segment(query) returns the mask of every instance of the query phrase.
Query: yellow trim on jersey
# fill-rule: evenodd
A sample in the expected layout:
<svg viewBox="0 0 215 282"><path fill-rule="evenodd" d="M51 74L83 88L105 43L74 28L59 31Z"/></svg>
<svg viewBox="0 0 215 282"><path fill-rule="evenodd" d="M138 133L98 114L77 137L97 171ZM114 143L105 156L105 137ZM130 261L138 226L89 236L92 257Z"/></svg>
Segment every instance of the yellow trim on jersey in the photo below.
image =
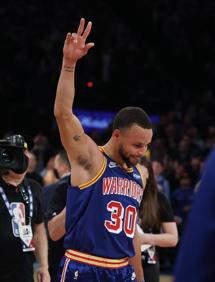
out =
<svg viewBox="0 0 215 282"><path fill-rule="evenodd" d="M104 157L101 169L100 170L96 176L92 179L83 184L79 185L80 190L81 189L84 189L95 183L102 175L104 172L106 168L107 163L107 159Z"/></svg>
<svg viewBox="0 0 215 282"><path fill-rule="evenodd" d="M135 170L131 167L130 168L126 168L125 171L131 173Z"/></svg>
<svg viewBox="0 0 215 282"><path fill-rule="evenodd" d="M106 153L104 147L103 146L99 146L99 150L104 153Z"/></svg>
<svg viewBox="0 0 215 282"><path fill-rule="evenodd" d="M91 265L102 267L112 268L116 268L123 267L128 265L128 258L116 259L112 259L101 257L95 256L77 251L69 249L65 252L65 256L70 259L84 263Z"/></svg>
<svg viewBox="0 0 215 282"><path fill-rule="evenodd" d="M143 185L143 189L145 189L146 184L146 180L144 174L143 176L142 166L139 164L137 164L136 167L140 174L142 181Z"/></svg>

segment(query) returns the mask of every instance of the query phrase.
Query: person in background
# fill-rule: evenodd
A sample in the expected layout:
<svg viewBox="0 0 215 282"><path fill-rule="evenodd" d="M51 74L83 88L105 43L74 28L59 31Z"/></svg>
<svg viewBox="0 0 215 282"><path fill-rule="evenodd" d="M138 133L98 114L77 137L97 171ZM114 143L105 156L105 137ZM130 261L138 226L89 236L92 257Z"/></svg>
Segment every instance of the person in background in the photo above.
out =
<svg viewBox="0 0 215 282"><path fill-rule="evenodd" d="M37 172L37 168L38 162L36 154L32 151L28 151L29 164L28 167L26 176L29 178L36 180L42 187L43 185L43 179L41 175Z"/></svg>
<svg viewBox="0 0 215 282"><path fill-rule="evenodd" d="M52 183L44 186L43 189L44 208L45 214L46 212L48 207L51 199L55 191L59 185L60 184L65 182L64 180L66 179L67 181L67 176L69 175L71 170L69 161L67 155L67 154L64 149L61 149L53 158L53 169L54 173L56 176L56 180Z"/></svg>
<svg viewBox="0 0 215 282"><path fill-rule="evenodd" d="M175 218L177 225L180 238L183 233L183 231L186 225L188 215L189 215L192 205L193 200L195 195L194 187L192 187L191 183L191 179L189 173L186 172L181 175L179 187L175 189L172 193L171 197L171 201L174 213Z"/></svg>
<svg viewBox="0 0 215 282"><path fill-rule="evenodd" d="M208 157L198 189L196 193L184 232L179 249L176 261L174 275L174 282L213 282L215 275L214 261L215 243L215 204L214 206L215 196L215 149L213 149Z"/></svg>
<svg viewBox="0 0 215 282"><path fill-rule="evenodd" d="M170 186L168 180L164 177L163 172L163 162L160 160L157 159L152 161L153 172L154 172L156 182L159 190L164 193L168 200L170 200Z"/></svg>
<svg viewBox="0 0 215 282"><path fill-rule="evenodd" d="M56 281L56 276L59 264L62 257L65 251L63 244L65 231L65 211L67 191L69 184L71 169L69 161L66 152L62 149L56 154L54 162L54 166L59 176L60 180L55 183L43 188L43 194L45 207L45 216L48 232L48 242L49 250L48 254L49 260L49 271L51 278L52 282ZM63 229L63 233L59 234L61 229Z"/></svg>
<svg viewBox="0 0 215 282"><path fill-rule="evenodd" d="M55 183L59 180L59 176L54 166L55 154L51 156L46 165L41 175L42 175L43 181L45 187L49 185L51 185Z"/></svg>
<svg viewBox="0 0 215 282"><path fill-rule="evenodd" d="M170 203L164 194L158 190L156 181L155 179L151 161L145 157L143 157L140 162L143 167L143 173L146 180L146 184L143 197L140 208L139 213L139 222L141 238L140 241L142 245L142 263L144 271L144 277L146 282L158 282L160 274L159 261L159 257L157 247L165 248L170 247L175 247L178 241L178 236L177 227L175 222L173 213L172 208Z"/></svg>
<svg viewBox="0 0 215 282"><path fill-rule="evenodd" d="M33 141L33 147L32 151L33 151L37 158L37 172L41 174L43 176L46 171L46 167L49 159L53 156L53 151L49 141L48 137L43 134L38 134L34 136Z"/></svg>
<svg viewBox="0 0 215 282"><path fill-rule="evenodd" d="M127 107L120 110L114 120L111 138L103 147L99 147L85 132L80 122L72 111L75 93L74 88L76 62L85 55L94 44L85 42L91 32L92 23L89 21L85 29L85 19L81 18L77 33L67 33L63 49L63 61L56 94L54 112L59 130L62 143L68 155L72 169L70 185L68 191L66 209L66 233L64 241L66 252L61 262L57 281L72 281L77 280L81 282L92 281L110 282L115 281L143 281L141 261L139 260L139 272L136 265L136 275L128 260L135 255L135 241L137 237L136 222L137 214L143 191L143 183L138 164L140 159L145 153L153 135L151 121L145 111L137 107Z"/></svg>
<svg viewBox="0 0 215 282"><path fill-rule="evenodd" d="M3 256L0 266L0 282L33 282L34 271L33 273L34 253L38 264L38 268L36 278L38 282L49 282L50 278L48 270L48 256L47 239L43 219L43 212L41 186L35 181L26 177L29 159L27 145L23 136L19 135L12 135L3 140L0 140L0 224L1 228L0 233L0 249Z"/></svg>

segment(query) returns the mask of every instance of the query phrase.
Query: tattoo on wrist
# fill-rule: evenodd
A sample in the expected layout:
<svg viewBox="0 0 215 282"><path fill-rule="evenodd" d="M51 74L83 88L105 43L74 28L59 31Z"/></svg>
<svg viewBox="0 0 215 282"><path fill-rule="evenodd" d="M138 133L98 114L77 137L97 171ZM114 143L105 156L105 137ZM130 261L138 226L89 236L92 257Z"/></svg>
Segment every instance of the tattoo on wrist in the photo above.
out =
<svg viewBox="0 0 215 282"><path fill-rule="evenodd" d="M81 136L77 135L76 135L72 137L74 138L73 139L76 141L80 141Z"/></svg>
<svg viewBox="0 0 215 282"><path fill-rule="evenodd" d="M63 67L64 71L70 72L74 72L75 68L74 66L70 66L64 65Z"/></svg>

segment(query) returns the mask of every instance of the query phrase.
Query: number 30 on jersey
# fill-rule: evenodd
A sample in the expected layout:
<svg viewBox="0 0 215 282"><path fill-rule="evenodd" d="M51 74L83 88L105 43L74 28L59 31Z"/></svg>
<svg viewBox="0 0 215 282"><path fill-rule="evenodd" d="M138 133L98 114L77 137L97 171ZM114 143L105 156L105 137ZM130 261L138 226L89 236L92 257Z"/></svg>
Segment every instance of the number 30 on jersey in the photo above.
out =
<svg viewBox="0 0 215 282"><path fill-rule="evenodd" d="M124 209L124 208L120 202L116 201L110 201L107 205L107 210L112 213L111 214L111 220L105 220L104 224L106 228L109 232L118 234L123 231L124 231L127 237L133 238L134 236L136 222L137 212L136 214L136 209L135 207L130 205L125 208L127 209Z"/></svg>

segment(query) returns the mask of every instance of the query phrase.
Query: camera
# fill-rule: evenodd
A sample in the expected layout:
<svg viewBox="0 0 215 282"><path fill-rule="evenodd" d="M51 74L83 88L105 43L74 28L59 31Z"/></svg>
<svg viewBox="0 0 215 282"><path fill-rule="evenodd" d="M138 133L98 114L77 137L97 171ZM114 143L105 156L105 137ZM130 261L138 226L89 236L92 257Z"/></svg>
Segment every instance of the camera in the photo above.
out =
<svg viewBox="0 0 215 282"><path fill-rule="evenodd" d="M24 173L26 170L28 166L28 157L24 154L24 150L27 149L27 144L25 141L24 137L20 135L14 135L7 137L4 139L0 140L0 169L7 170L12 170L17 173Z"/></svg>
<svg viewBox="0 0 215 282"><path fill-rule="evenodd" d="M18 148L27 149L27 143L25 141L24 137L20 135L14 135L10 136L5 138L6 139L0 140L0 147L14 147Z"/></svg>

